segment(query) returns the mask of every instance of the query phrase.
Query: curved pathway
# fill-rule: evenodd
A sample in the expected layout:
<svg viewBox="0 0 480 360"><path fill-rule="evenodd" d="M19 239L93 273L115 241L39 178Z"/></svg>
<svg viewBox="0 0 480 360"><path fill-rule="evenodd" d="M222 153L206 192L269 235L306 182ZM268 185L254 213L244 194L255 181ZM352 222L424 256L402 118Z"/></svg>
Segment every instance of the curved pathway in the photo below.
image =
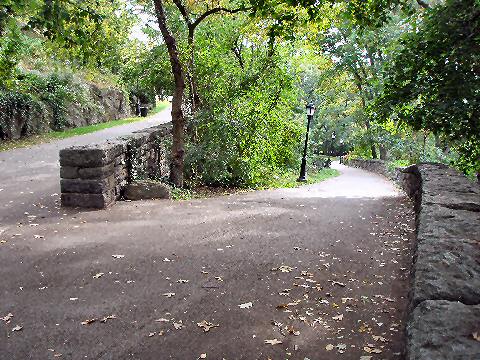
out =
<svg viewBox="0 0 480 360"><path fill-rule="evenodd" d="M0 152L0 233L13 226L24 217L26 212L33 216L38 213L38 208L48 209L50 213L59 214L60 189L59 166L59 151L64 148L76 145L84 145L99 142L128 134L134 131L171 121L170 112L165 110L141 121L106 129L92 133L34 146L27 148L21 148L8 151Z"/></svg>
<svg viewBox="0 0 480 360"><path fill-rule="evenodd" d="M61 355L65 359L190 359L223 359L363 359L402 359L413 224L411 204L388 180L361 170L336 165L342 174L319 184L293 189L259 191L194 201L168 201L119 202L114 208L103 211L81 212L64 209L59 213L38 203L34 217L27 214L0 235L4 242L0 244L0 317L8 316L0 324L0 359L53 359ZM55 182L36 160L22 176L45 174L33 182ZM8 195L15 199L20 188L9 183ZM1 210L8 217L16 205ZM56 172L54 157L46 162ZM50 144L39 148L53 147L57 152L59 144ZM22 331L12 331L17 324ZM46 187L52 193L53 184Z"/></svg>

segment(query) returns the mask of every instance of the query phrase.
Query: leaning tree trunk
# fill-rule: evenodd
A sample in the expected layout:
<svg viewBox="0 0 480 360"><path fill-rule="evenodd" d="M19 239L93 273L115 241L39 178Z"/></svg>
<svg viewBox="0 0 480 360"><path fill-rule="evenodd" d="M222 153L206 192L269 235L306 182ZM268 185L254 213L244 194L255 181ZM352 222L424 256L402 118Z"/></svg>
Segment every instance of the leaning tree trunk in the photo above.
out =
<svg viewBox="0 0 480 360"><path fill-rule="evenodd" d="M166 21L166 17L162 0L153 0L155 6L155 10L160 30L168 50L175 87L172 102L172 118L173 128L172 132L173 140L171 152L172 152L172 162L170 179L176 187L183 187L184 160L185 150L184 146L185 132L185 119L183 111L183 103L185 88L185 74L179 56L176 39L172 35L169 30Z"/></svg>
<svg viewBox="0 0 480 360"><path fill-rule="evenodd" d="M195 44L194 37L195 27L191 24L189 27L188 41L189 51L189 60L188 64L189 72L189 78L191 102L191 111L193 115L196 112L200 106L200 97L198 91L195 70Z"/></svg>

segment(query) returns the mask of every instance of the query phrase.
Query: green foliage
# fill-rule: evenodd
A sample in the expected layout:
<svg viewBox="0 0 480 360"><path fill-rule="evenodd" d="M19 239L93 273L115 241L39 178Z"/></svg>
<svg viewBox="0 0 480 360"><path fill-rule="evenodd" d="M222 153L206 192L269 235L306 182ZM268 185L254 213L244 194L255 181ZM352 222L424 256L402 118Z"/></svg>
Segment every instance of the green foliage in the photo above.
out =
<svg viewBox="0 0 480 360"><path fill-rule="evenodd" d="M56 55L73 62L78 66L95 68L101 71L110 71L118 74L122 65L122 50L128 46L130 30L134 23L135 18L129 9L126 1L120 0L93 0L79 1L59 0L47 1L40 1L39 10L28 17L27 26L32 29L39 29L44 37L50 40L49 44Z"/></svg>
<svg viewBox="0 0 480 360"><path fill-rule="evenodd" d="M64 129L68 123L67 119L69 106L74 103L77 110L92 113L102 110L92 102L87 84L89 80L104 86L122 87L118 77L111 74L119 73L124 64L124 51L128 47L130 29L135 18L127 11L127 3L122 0L79 1L59 0L48 1L42 0L4 0L0 9L0 90L2 112L0 116L0 134L2 138L12 138L14 128L17 134L20 126L22 136L38 133L43 131Z"/></svg>
<svg viewBox="0 0 480 360"><path fill-rule="evenodd" d="M304 128L297 122L292 120L292 110L289 104L285 88L281 88L284 84L278 79L269 78L245 90L243 96L232 98L230 102L221 104L226 108L215 108L212 113L206 111L198 117L196 129L196 140L189 149L187 163L192 180L211 185L225 185L241 187L259 186L267 180L277 169L295 165L298 158L298 152ZM276 86L278 97L284 98L272 99L269 86ZM273 85L271 80L278 80Z"/></svg>
<svg viewBox="0 0 480 360"><path fill-rule="evenodd" d="M172 77L170 73L170 64L166 52L165 44L148 47L144 44L137 42L133 42L131 47L124 53L124 64L121 71L122 78L130 94L138 98L143 103L154 103L155 99L155 94L165 99L172 93L173 89Z"/></svg>
<svg viewBox="0 0 480 360"><path fill-rule="evenodd" d="M200 96L203 101L202 109L191 121L191 139L187 153L187 176L191 182L218 186L257 187L265 183L275 172L297 164L304 129L301 123L295 119L295 109L297 105L297 91L294 80L294 74L290 72L287 59L291 49L287 47L277 49L276 56L270 56L263 40L247 34L241 35L238 31L239 26L246 25L241 18L224 19L222 23L213 21L203 28L197 36L198 48L196 64Z"/></svg>
<svg viewBox="0 0 480 360"><path fill-rule="evenodd" d="M60 130L65 128L67 124L68 107L71 103L84 104L87 108L92 101L88 90L82 82L69 72L56 72L45 75L37 72L19 72L15 81L16 86L15 90L4 89L0 91L0 131L1 137L9 139L13 137L13 129L21 125L21 136L31 135L50 130Z"/></svg>
<svg viewBox="0 0 480 360"><path fill-rule="evenodd" d="M480 71L478 65L480 61L480 4L473 0L449 0L428 10L417 28L407 33L400 42L401 46L393 57L394 61L387 67L387 76L382 94L375 102L371 110L373 117L381 121L391 119L408 124L416 130L425 129L437 134L443 134L447 139L461 154L460 164L464 169L473 168L480 170L479 150L480 146Z"/></svg>

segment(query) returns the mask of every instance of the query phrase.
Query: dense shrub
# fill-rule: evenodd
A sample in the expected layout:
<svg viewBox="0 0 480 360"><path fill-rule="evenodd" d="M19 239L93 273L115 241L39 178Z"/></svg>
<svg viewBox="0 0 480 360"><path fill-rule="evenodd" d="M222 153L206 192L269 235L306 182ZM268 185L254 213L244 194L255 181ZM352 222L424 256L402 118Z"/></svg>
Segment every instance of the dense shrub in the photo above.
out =
<svg viewBox="0 0 480 360"><path fill-rule="evenodd" d="M295 110L298 105L298 89L295 85L295 71L289 66L288 57L290 48L276 48L276 54L269 54L263 42L258 43L248 40L249 49L235 53L232 49L239 41L237 28L225 22L222 37L207 28L198 38L197 74L202 108L189 123L190 137L187 150L186 167L186 176L189 183L219 186L258 187L268 182L269 177L299 163L304 126L297 118Z"/></svg>

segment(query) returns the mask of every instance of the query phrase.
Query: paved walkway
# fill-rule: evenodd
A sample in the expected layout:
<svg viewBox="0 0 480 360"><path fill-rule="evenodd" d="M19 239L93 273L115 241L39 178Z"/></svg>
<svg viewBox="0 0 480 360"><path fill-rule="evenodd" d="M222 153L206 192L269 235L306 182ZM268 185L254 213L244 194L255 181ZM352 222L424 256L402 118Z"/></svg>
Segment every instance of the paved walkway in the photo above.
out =
<svg viewBox="0 0 480 360"><path fill-rule="evenodd" d="M69 146L90 144L118 137L141 129L170 121L170 113L168 109L147 118L145 120L111 128L88 134L27 148L22 148L4 152L0 152L0 233L13 226L24 217L25 212L35 215L39 212L39 208L48 209L49 213L59 214L58 205L60 197L59 161L59 150Z"/></svg>
<svg viewBox="0 0 480 360"><path fill-rule="evenodd" d="M29 169L19 169L14 162L9 163L8 176L21 173L18 185L9 179L5 192L15 202L1 210L1 215L10 220L0 242L0 318L0 359L131 359L196 359L200 358L215 359L298 359L302 360L337 359L403 359L405 313L413 231L413 215L410 202L386 179L360 170L338 166L343 175L318 184L299 188L252 192L203 200L122 202L105 211L82 212L44 207L55 188L56 159L46 154L45 164L37 160L40 153L31 150L32 162L24 157L21 163L29 163ZM51 144L39 148L53 154L63 145ZM23 212L23 208L29 211L13 224L11 214ZM36 206L32 207L25 184L29 184ZM53 184L44 187L45 195L39 193L42 181ZM17 324L22 327L20 331L12 331Z"/></svg>

